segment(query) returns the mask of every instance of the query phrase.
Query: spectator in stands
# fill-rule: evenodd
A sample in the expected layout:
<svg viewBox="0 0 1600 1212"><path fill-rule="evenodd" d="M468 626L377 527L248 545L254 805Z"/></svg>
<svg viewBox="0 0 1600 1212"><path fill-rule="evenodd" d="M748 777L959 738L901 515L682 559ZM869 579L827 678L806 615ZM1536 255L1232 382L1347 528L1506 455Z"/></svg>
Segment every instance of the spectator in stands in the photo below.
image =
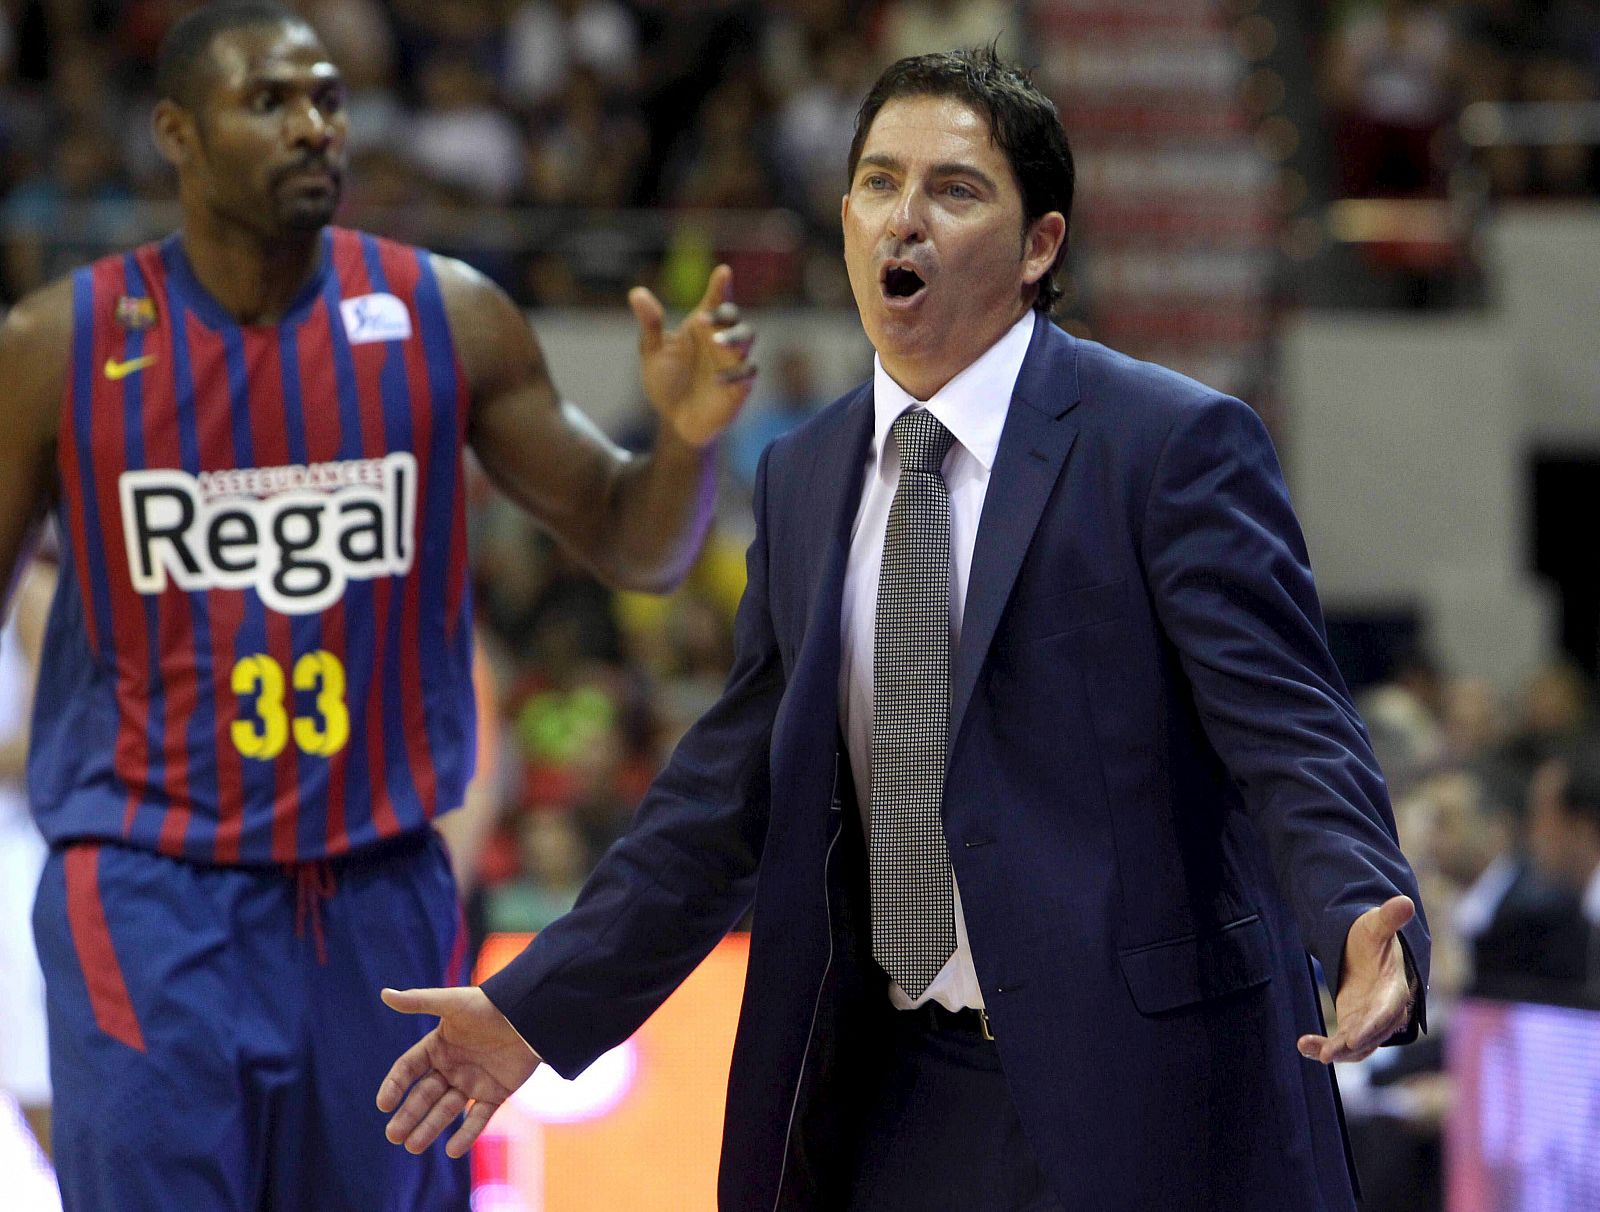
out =
<svg viewBox="0 0 1600 1212"><path fill-rule="evenodd" d="M674 666L657 682L655 698L663 729L675 740L718 699L733 659L731 619L710 597L691 586L673 596L666 622L667 639Z"/></svg>
<svg viewBox="0 0 1600 1212"><path fill-rule="evenodd" d="M1557 661L1536 672L1523 687L1516 726L1498 758L1527 779L1546 762L1564 755L1582 740L1591 727L1591 690L1586 676L1568 661Z"/></svg>
<svg viewBox="0 0 1600 1212"><path fill-rule="evenodd" d="M841 33L824 44L815 57L809 80L784 100L777 115L777 140L780 170L785 182L784 196L791 206L799 206L814 228L832 230L837 224L839 185L838 147L850 145L856 111L872 80L872 61L858 33Z"/></svg>
<svg viewBox="0 0 1600 1212"><path fill-rule="evenodd" d="M1544 773L1548 780L1547 793L1535 797L1530 813L1530 840L1535 861L1547 876L1578 899L1546 941L1541 954L1549 978L1545 991L1558 1000L1600 1007L1600 741L1591 738L1574 748Z"/></svg>
<svg viewBox="0 0 1600 1212"><path fill-rule="evenodd" d="M1443 753L1445 743L1440 718L1443 678L1431 659L1419 650L1402 651L1388 680L1364 692L1358 704L1369 728L1375 753L1389 783L1398 794L1403 794L1414 780L1437 763Z"/></svg>
<svg viewBox="0 0 1600 1212"><path fill-rule="evenodd" d="M1464 992L1477 996L1527 998L1549 996L1550 985L1568 978L1560 956L1577 906L1573 896L1539 873L1529 858L1523 842L1517 807L1499 801L1489 783L1462 769L1448 769L1425 780L1405 805L1406 824L1429 902L1435 909L1435 962L1432 985L1446 1019L1453 999ZM1551 779L1560 773L1553 767L1543 774L1534 795L1547 799L1560 786Z"/></svg>
<svg viewBox="0 0 1600 1212"><path fill-rule="evenodd" d="M521 868L517 876L487 889L486 914L488 929L495 931L531 932L540 930L570 909L596 856L590 852L571 812L557 808L537 807L520 814L514 825Z"/></svg>
<svg viewBox="0 0 1600 1212"><path fill-rule="evenodd" d="M652 155L640 184L642 198L659 202L671 196L660 180L671 158L677 156L679 140L706 114L702 104L722 84L754 68L763 19L761 6L741 0L636 0L635 9L641 27L641 93L643 117L650 127L649 146Z"/></svg>
<svg viewBox="0 0 1600 1212"><path fill-rule="evenodd" d="M90 127L74 127L61 136L51 149L48 171L25 179L7 198L0 214L9 229L14 224L22 238L8 241L5 252L8 287L19 296L66 272L102 246L126 242L132 232L131 197L113 146L105 134Z"/></svg>
<svg viewBox="0 0 1600 1212"><path fill-rule="evenodd" d="M667 204L695 208L764 208L776 205L779 195L776 183L770 105L753 62L739 72L721 81L706 98L696 126L681 138L667 167L662 184Z"/></svg>
<svg viewBox="0 0 1600 1212"><path fill-rule="evenodd" d="M123 101L111 83L115 78L115 61L103 45L68 37L53 48L49 95L55 120L60 126L104 130L113 130L122 113Z"/></svg>
<svg viewBox="0 0 1600 1212"><path fill-rule="evenodd" d="M1339 115L1337 136L1344 197L1426 193L1441 187L1442 177L1431 143L1452 108L1453 32L1441 12L1419 0L1383 0L1375 7L1359 10L1336 31L1330 43L1327 77L1329 100Z"/></svg>
<svg viewBox="0 0 1600 1212"><path fill-rule="evenodd" d="M1460 929L1459 905L1473 899L1488 903L1476 911L1491 916L1506 888L1500 877L1500 866L1511 865L1512 822L1496 809L1476 776L1457 768L1446 768L1420 780L1413 791L1395 806L1403 847L1413 860L1426 903L1430 906L1435 952L1430 987L1435 1006L1451 1001L1471 980L1470 933Z"/></svg>
<svg viewBox="0 0 1600 1212"><path fill-rule="evenodd" d="M625 207L633 200L646 155L647 128L634 109L609 107L602 78L588 66L571 67L559 94L532 120L526 147L526 174L523 186L525 200L535 205L579 209L607 209Z"/></svg>
<svg viewBox="0 0 1600 1212"><path fill-rule="evenodd" d="M1442 721L1446 751L1454 761L1472 761L1494 753L1505 740L1507 723L1500 694L1492 683L1482 678L1456 678L1446 685L1443 697Z"/></svg>
<svg viewBox="0 0 1600 1212"><path fill-rule="evenodd" d="M448 4L434 0L389 0L396 23L402 75L415 76L421 66L437 52L462 57L481 69L486 69L500 61L504 43L504 0L449 0Z"/></svg>
<svg viewBox="0 0 1600 1212"><path fill-rule="evenodd" d="M729 470L747 494L753 484L760 455L772 441L795 428L827 403L827 397L818 391L811 357L804 345L794 344L783 349L776 357L769 387L761 392L741 416L725 441Z"/></svg>
<svg viewBox="0 0 1600 1212"><path fill-rule="evenodd" d="M627 7L615 0L527 0L517 5L508 19L504 74L508 96L521 107L543 106L561 95L579 71L589 74L608 92L626 95L636 86L639 55L639 35L634 17Z"/></svg>
<svg viewBox="0 0 1600 1212"><path fill-rule="evenodd" d="M859 43L866 15L858 10L873 7L858 0L781 0L766 7L761 33L759 52L764 77L777 96L787 97L809 85L816 77L819 62L829 44L840 39L851 39Z"/></svg>
<svg viewBox="0 0 1600 1212"><path fill-rule="evenodd" d="M495 104L495 81L464 56L443 53L426 63L421 77L423 109L413 117L405 139L416 167L466 201L502 204L509 201L522 181L522 141L516 124Z"/></svg>

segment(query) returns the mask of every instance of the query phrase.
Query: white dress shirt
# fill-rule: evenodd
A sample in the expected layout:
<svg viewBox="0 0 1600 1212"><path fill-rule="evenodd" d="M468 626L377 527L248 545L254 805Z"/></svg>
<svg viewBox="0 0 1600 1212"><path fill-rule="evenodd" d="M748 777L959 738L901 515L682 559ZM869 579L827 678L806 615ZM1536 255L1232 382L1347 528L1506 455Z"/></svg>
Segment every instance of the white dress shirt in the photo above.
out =
<svg viewBox="0 0 1600 1212"><path fill-rule="evenodd" d="M975 540L991 472L1011 397L1032 335L1034 319L1031 309L980 357L925 403L917 401L892 380L875 358L873 440L866 457L863 493L852 531L841 609L840 711L856 791L866 827L870 831L872 722L874 697L874 631L880 573L888 515L899 480L900 459L889 432L894 420L911 408L926 407L956 438L942 465L950 500L950 582L952 665L961 629ZM891 1002L903 1010L934 1000L952 1009L985 1005L972 961L958 885L954 889L956 949L922 996L912 1001L896 983L890 983Z"/></svg>

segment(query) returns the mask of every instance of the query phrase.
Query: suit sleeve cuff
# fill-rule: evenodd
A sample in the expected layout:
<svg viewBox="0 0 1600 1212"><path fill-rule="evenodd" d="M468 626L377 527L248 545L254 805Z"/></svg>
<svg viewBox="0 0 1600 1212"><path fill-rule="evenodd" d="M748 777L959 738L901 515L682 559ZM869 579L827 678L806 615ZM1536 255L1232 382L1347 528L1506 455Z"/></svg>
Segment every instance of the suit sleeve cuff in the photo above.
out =
<svg viewBox="0 0 1600 1212"><path fill-rule="evenodd" d="M1403 932L1396 936L1401 943L1410 1003L1410 1013L1406 1025L1399 1031L1384 1042L1383 1046L1394 1046L1412 1043L1427 1030L1426 1007L1426 990L1422 985L1410 945Z"/></svg>

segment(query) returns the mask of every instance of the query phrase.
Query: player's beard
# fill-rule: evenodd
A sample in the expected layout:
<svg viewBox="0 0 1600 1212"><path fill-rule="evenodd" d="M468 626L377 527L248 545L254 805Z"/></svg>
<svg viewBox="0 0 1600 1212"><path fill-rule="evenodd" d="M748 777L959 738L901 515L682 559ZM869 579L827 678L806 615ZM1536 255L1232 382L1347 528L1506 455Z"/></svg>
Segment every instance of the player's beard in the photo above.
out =
<svg viewBox="0 0 1600 1212"><path fill-rule="evenodd" d="M309 234L320 230L333 220L342 196L343 172L342 166L320 158L291 166L275 174L272 182L279 228L285 234ZM324 189L306 189L295 180L296 175L308 168L326 169L330 184Z"/></svg>
<svg viewBox="0 0 1600 1212"><path fill-rule="evenodd" d="M327 202L303 199L280 208L280 224L285 233L313 234L330 223L338 208L339 196L336 191Z"/></svg>

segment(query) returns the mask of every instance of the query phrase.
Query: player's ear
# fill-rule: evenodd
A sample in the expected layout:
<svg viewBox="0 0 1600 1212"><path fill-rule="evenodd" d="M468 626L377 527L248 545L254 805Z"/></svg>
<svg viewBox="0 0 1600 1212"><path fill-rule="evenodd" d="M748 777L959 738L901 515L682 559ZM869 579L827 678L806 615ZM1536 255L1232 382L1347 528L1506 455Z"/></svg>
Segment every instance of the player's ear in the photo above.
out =
<svg viewBox="0 0 1600 1212"><path fill-rule="evenodd" d="M151 128L155 144L163 158L175 168L182 168L193 159L198 143L198 137L193 116L186 110L171 99L162 99L156 103L151 116Z"/></svg>

